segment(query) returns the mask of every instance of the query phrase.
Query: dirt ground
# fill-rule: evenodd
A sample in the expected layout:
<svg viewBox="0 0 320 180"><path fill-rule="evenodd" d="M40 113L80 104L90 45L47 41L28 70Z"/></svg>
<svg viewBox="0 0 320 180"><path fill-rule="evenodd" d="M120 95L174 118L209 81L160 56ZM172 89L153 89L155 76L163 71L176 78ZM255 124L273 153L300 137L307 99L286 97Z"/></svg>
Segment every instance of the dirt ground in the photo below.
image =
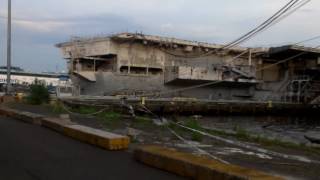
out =
<svg viewBox="0 0 320 180"><path fill-rule="evenodd" d="M289 179L319 179L320 175L320 150L316 148L312 148L295 146L285 146L279 143L265 145L257 142L248 141L244 138L240 139L235 135L231 136L224 134L213 134L216 136L222 137L230 140L239 142L271 151L287 155L291 155L303 159L309 159L315 162L306 162L297 160L293 160L260 152L255 150L241 147L217 140L182 129L176 126L158 126L153 123L153 116L138 115L135 119L128 114L121 114L113 112L108 112L104 114L96 116L91 116L70 114L71 120L80 124L125 135L129 135L132 137L131 150L136 146L142 144L158 144L170 147L173 147L196 154L203 154L203 152L199 152L195 147L199 148L216 157L233 164L260 170ZM67 113L65 112L53 112L52 107L48 106L34 106L21 103L12 103L7 105L16 109L45 115L58 117L60 113ZM173 117L167 116L167 120L186 121L191 117ZM198 124L205 126L210 121L210 117L202 117ZM169 130L169 128L185 139L187 141L182 141ZM222 128L218 126L216 128Z"/></svg>

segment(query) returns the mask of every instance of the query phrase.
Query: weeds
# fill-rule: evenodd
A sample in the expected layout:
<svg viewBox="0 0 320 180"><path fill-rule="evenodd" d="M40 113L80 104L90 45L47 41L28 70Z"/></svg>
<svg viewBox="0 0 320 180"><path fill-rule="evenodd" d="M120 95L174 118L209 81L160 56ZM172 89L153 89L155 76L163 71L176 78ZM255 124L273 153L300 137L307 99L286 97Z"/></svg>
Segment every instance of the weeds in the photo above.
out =
<svg viewBox="0 0 320 180"><path fill-rule="evenodd" d="M169 126L169 128L176 132L176 133L181 135L184 136L189 136L192 141L202 142L204 136L202 134L195 132L190 132L190 131L180 127L173 123L170 123ZM191 118L184 122L184 126L188 127L192 129L199 130L201 131L203 129L197 121Z"/></svg>
<svg viewBox="0 0 320 180"><path fill-rule="evenodd" d="M85 106L81 106L78 108L72 108L72 111L75 112L79 113L80 114L85 114L83 115L87 114L91 114L97 112L97 109L94 107Z"/></svg>
<svg viewBox="0 0 320 180"><path fill-rule="evenodd" d="M180 127L173 123L169 123L168 127L177 133L183 135L190 134L190 131Z"/></svg>
<svg viewBox="0 0 320 180"><path fill-rule="evenodd" d="M110 111L108 112L104 112L99 114L98 116L100 120L103 124L104 125L109 128L111 129L115 128L120 125L121 121L120 122L121 118L121 114L116 112Z"/></svg>
<svg viewBox="0 0 320 180"><path fill-rule="evenodd" d="M202 131L203 129L197 120L191 118L187 120L186 120L184 124L185 126L190 128L193 129ZM192 132L191 136L191 140L201 142L203 139L203 135L199 133L195 132Z"/></svg>
<svg viewBox="0 0 320 180"><path fill-rule="evenodd" d="M50 97L48 89L44 84L36 80L30 87L30 93L26 98L27 103L34 105L39 105L47 103L49 103L50 99Z"/></svg>
<svg viewBox="0 0 320 180"><path fill-rule="evenodd" d="M193 132L191 136L191 140L194 141L201 142L203 139L203 135L199 133L195 132Z"/></svg>
<svg viewBox="0 0 320 180"><path fill-rule="evenodd" d="M304 144L298 144L291 142L283 141L279 139L272 139L261 136L260 135L256 136L250 134L250 132L240 127L236 126L232 129L237 133L231 133L221 130L212 130L204 129L196 120L192 119L189 119L184 122L184 125L190 128L208 133L214 135L228 138L229 137L235 138L235 139L248 142L256 143L260 144L264 146L273 147L280 147L294 149L298 149L303 150L309 152L320 154L320 149L316 148L308 147ZM195 141L202 141L203 137L204 136L198 133L194 132L191 135L191 139ZM178 127L174 124L171 124L170 127L180 134L184 133L185 134L186 134L185 130L180 130L183 128ZM189 133L190 135L190 131L188 131Z"/></svg>
<svg viewBox="0 0 320 180"><path fill-rule="evenodd" d="M244 129L238 127L237 129L236 127L236 136L240 139L247 140L252 138L252 137L249 132Z"/></svg>
<svg viewBox="0 0 320 180"><path fill-rule="evenodd" d="M144 116L137 116L133 121L131 125L134 128L158 128L158 126L156 126L153 122L153 121L150 117Z"/></svg>
<svg viewBox="0 0 320 180"><path fill-rule="evenodd" d="M239 140L249 142L261 144L261 145L269 147L278 147L302 150L308 152L317 153L315 154L320 154L320 149L311 147L308 147L304 144L298 144L291 142L283 141L279 139L272 139L261 136L260 135L256 136L250 135L250 133L244 129L237 127L233 128L236 132L236 134L232 134L221 130L222 131L212 130L207 130L208 133L214 135L226 137L232 137Z"/></svg>
<svg viewBox="0 0 320 180"><path fill-rule="evenodd" d="M62 102L56 101L58 102L56 102L53 104L51 106L53 112L58 114L67 113L65 109L64 110Z"/></svg>
<svg viewBox="0 0 320 180"><path fill-rule="evenodd" d="M193 129L198 130L202 130L203 129L197 120L193 119L189 118L191 119L187 119L184 123L185 126L190 128Z"/></svg>
<svg viewBox="0 0 320 180"><path fill-rule="evenodd" d="M98 115L99 117L110 121L116 121L120 120L121 116L121 114L116 112L110 111L108 112L103 112Z"/></svg>

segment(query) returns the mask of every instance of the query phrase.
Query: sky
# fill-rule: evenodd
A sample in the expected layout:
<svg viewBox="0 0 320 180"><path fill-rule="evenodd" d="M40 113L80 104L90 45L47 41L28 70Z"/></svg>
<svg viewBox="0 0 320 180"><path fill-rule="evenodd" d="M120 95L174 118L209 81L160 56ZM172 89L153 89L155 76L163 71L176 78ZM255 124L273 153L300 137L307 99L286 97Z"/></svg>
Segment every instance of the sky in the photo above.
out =
<svg viewBox="0 0 320 180"><path fill-rule="evenodd" d="M13 28L13 65L21 67L28 71L42 72L47 71L66 71L66 64L59 51L54 45L60 42L68 41L73 36L80 36L89 37L124 32L141 32L146 34L166 36L198 41L223 44L234 40L263 22L288 2L288 0L196 0L96 0L12 0ZM274 46L297 42L320 35L320 24L318 19L320 15L320 0L312 0L311 2L276 25L265 31L241 46ZM6 28L7 0L0 0L0 65L6 65ZM312 46L320 44L319 39L305 45Z"/></svg>

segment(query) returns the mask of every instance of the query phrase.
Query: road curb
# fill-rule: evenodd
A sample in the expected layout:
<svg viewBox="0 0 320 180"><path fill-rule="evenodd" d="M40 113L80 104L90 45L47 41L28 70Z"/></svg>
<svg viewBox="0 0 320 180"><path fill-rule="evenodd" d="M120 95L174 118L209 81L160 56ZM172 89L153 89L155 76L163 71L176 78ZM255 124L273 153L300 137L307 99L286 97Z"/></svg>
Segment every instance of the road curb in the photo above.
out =
<svg viewBox="0 0 320 180"><path fill-rule="evenodd" d="M42 126L50 129L60 133L64 134L64 127L70 125L75 124L71 122L63 119L57 118L45 117L43 118L42 119Z"/></svg>
<svg viewBox="0 0 320 180"><path fill-rule="evenodd" d="M126 137L119 135L100 130L80 125L66 125L68 126L64 126L64 134L78 140L104 148L108 150L117 150L128 149L129 141L130 141L128 137Z"/></svg>
<svg viewBox="0 0 320 180"><path fill-rule="evenodd" d="M42 120L43 116L36 114L32 114L34 113L20 111L12 109L6 108L1 107L0 110L0 114L9 117L11 117L24 122L37 125L41 125Z"/></svg>
<svg viewBox="0 0 320 180"><path fill-rule="evenodd" d="M70 121L58 118L52 118L28 112L19 111L5 107L0 107L0 114L9 117L28 123L38 125L45 127L72 138L90 144L109 150L115 151L116 150L124 150L128 148L130 141L129 137L115 134L96 129L76 124Z"/></svg>
<svg viewBox="0 0 320 180"><path fill-rule="evenodd" d="M245 180L249 179L256 180L281 180L284 178L277 177L255 170L233 165L225 164L215 160L204 157L193 155L194 154L180 152L174 149L166 148L158 146L143 146L138 148L134 151L134 155L135 159L150 166L151 166L174 173L178 175L193 179L210 180L216 179L223 180L235 179L236 180Z"/></svg>

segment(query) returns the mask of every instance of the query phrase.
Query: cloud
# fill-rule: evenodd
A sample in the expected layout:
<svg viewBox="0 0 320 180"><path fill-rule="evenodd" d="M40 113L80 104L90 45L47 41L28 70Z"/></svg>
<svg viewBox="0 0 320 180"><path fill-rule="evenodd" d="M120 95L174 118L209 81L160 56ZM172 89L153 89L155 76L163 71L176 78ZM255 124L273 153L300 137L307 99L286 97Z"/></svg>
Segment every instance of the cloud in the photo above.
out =
<svg viewBox="0 0 320 180"><path fill-rule="evenodd" d="M36 21L20 20L16 20L12 22L18 26L18 27L26 29L31 31L38 32L44 32L48 33L49 32L53 32L65 27L69 24L66 23L57 21Z"/></svg>
<svg viewBox="0 0 320 180"><path fill-rule="evenodd" d="M289 0L243 0L239 1L231 0L201 0L197 1L189 0L92 0L47 0L43 1L33 0L14 0L13 5L13 30L14 60L17 64L37 71L46 70L55 70L57 64L61 67L65 64L58 50L54 47L56 43L67 40L72 36L91 36L103 34L108 34L126 31L133 32L142 32L146 33L214 43L226 43L244 34L268 18ZM319 35L320 25L316 17L320 16L320 1L314 0L306 6L268 30L260 34L243 45L249 46L273 44L298 41ZM1 62L5 63L5 33L6 1L0 1L0 54Z"/></svg>
<svg viewBox="0 0 320 180"><path fill-rule="evenodd" d="M51 18L40 18L33 20L27 18L19 17L15 18L13 22L13 63L14 65L23 67L27 69L39 72L46 71L55 71L58 66L61 71L66 69L65 61L62 59L58 49L54 47L54 44L67 40L72 36L91 36L115 32L130 30L138 30L140 27L134 23L132 19L110 14L102 14L94 16L71 17L55 19ZM2 52L0 57L2 64L5 64L5 51ZM0 41L0 47L3 51L5 46L5 41ZM0 26L0 30L5 36L5 26ZM0 24L6 25L4 21L0 19Z"/></svg>

